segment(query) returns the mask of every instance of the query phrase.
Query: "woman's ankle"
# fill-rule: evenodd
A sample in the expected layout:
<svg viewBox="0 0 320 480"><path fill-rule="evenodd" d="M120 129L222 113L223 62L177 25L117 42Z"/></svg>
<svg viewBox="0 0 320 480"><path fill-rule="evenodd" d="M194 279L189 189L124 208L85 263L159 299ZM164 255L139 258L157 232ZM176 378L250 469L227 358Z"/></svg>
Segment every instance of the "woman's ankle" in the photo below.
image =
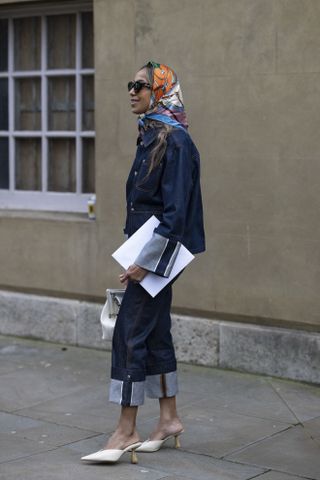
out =
<svg viewBox="0 0 320 480"><path fill-rule="evenodd" d="M135 430L132 434L132 432L129 433L116 429L109 439L108 439L106 444L105 444L104 448L113 448L120 449L124 448L129 445L140 441L140 437L137 431Z"/></svg>
<svg viewBox="0 0 320 480"><path fill-rule="evenodd" d="M126 438L134 437L134 436L138 435L136 428L137 427L123 426L118 426L114 433L115 434L118 436Z"/></svg>

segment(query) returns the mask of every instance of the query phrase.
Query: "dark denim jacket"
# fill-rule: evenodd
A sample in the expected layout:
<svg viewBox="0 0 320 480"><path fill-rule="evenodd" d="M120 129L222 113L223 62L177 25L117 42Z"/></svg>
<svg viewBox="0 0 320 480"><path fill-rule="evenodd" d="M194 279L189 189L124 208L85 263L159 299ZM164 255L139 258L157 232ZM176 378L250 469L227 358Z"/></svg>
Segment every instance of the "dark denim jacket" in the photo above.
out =
<svg viewBox="0 0 320 480"><path fill-rule="evenodd" d="M129 237L148 220L152 215L156 215L161 222L155 230L152 238L143 248L135 263L148 270L165 277L169 275L181 244L195 254L205 250L205 239L203 221L203 212L200 182L200 161L199 154L189 134L183 129L174 128L167 138L167 145L165 154L160 164L147 176L149 165L149 157L158 133L157 129L149 128L144 134L142 140L138 137L138 144L136 156L126 184L127 208L127 217L124 231Z"/></svg>

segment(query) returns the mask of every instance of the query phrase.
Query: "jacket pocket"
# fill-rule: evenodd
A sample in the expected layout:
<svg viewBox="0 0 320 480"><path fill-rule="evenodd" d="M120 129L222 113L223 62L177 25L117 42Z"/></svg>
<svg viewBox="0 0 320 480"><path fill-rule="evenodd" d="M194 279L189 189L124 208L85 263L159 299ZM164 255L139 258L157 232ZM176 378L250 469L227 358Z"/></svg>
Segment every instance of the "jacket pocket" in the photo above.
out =
<svg viewBox="0 0 320 480"><path fill-rule="evenodd" d="M135 187L139 190L143 191L148 192L156 191L159 187L161 182L162 166L162 160L149 174L149 168L150 164L148 160L143 160L140 167L139 171L137 173L137 179L135 183Z"/></svg>

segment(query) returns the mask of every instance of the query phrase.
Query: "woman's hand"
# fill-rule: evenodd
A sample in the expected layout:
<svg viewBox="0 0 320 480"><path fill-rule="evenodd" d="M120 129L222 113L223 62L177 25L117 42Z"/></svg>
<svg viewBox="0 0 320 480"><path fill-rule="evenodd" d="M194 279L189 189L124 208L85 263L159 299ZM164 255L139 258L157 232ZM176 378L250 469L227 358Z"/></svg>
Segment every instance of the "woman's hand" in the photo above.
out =
<svg viewBox="0 0 320 480"><path fill-rule="evenodd" d="M143 280L143 278L147 275L148 271L134 264L127 269L125 273L119 275L120 281L122 283L126 285L127 285L129 279L130 280L137 283L138 283Z"/></svg>

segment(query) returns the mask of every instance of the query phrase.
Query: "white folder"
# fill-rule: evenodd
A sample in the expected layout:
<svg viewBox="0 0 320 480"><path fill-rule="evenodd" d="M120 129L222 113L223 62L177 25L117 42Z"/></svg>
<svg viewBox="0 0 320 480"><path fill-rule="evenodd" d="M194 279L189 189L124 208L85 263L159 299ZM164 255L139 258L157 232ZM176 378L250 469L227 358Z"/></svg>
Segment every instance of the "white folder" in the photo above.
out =
<svg viewBox="0 0 320 480"><path fill-rule="evenodd" d="M125 269L132 265L144 246L152 237L154 229L160 224L159 220L153 215L149 220L116 250L111 256ZM149 272L139 284L142 286L153 298L194 259L194 255L182 245L181 245L170 275L167 279L151 272Z"/></svg>

